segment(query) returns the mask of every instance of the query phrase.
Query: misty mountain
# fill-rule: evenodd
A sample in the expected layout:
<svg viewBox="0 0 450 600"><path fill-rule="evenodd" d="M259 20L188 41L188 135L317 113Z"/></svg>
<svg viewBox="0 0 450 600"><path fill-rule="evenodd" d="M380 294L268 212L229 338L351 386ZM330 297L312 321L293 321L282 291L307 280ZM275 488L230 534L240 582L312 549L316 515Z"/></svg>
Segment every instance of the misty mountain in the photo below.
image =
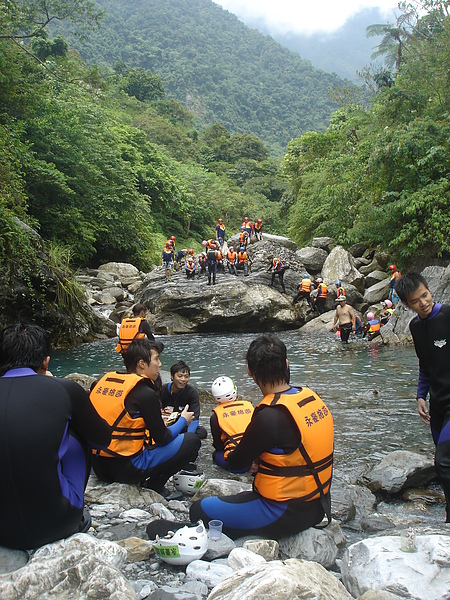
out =
<svg viewBox="0 0 450 600"><path fill-rule="evenodd" d="M356 82L358 81L357 72L371 63L371 55L381 39L375 37L367 38L365 32L368 25L391 22L395 21L393 16L389 19L377 8L368 8L359 12L334 33L319 33L308 35L289 33L272 32L262 20L253 19L244 21L247 25L258 30L264 34L270 35L282 45L300 54L301 58L310 60L313 65L329 73L335 73L341 77Z"/></svg>
<svg viewBox="0 0 450 600"><path fill-rule="evenodd" d="M97 0L97 4L106 12L102 27L98 32L91 34L87 42L81 42L60 28L54 30L63 33L88 64L98 64L103 71L111 71L116 63L122 62L131 67L149 69L163 79L167 97L177 99L195 114L199 128L219 121L231 132L249 132L257 135L278 155L282 154L289 140L309 130L323 131L327 125L331 112L338 107L329 98L329 89L346 83L337 76L314 68L311 63L267 36L243 24L238 18L209 0Z"/></svg>

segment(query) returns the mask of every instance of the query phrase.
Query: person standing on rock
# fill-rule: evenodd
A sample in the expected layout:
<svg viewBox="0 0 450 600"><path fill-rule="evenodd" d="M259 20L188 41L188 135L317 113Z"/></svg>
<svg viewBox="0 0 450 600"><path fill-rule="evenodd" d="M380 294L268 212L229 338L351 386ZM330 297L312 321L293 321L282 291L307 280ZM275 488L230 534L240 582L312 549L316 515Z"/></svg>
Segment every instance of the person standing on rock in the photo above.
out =
<svg viewBox="0 0 450 600"><path fill-rule="evenodd" d="M222 218L219 218L216 227L216 240L221 249L222 248L224 244L225 240L225 226L224 226Z"/></svg>
<svg viewBox="0 0 450 600"><path fill-rule="evenodd" d="M220 254L217 250L216 242L212 241L207 251L208 280L207 285L211 285L211 278L214 286L216 282L216 276L218 263Z"/></svg>
<svg viewBox="0 0 450 600"><path fill-rule="evenodd" d="M325 311L325 306L327 299L328 292L327 287L322 278L316 278L317 292L317 296L315 302L315 308L319 315L323 314Z"/></svg>
<svg viewBox="0 0 450 600"><path fill-rule="evenodd" d="M262 239L262 229L263 231L262 219L258 218L255 223L254 226L254 233L257 241L261 241Z"/></svg>
<svg viewBox="0 0 450 600"><path fill-rule="evenodd" d="M403 304L418 314L410 323L410 329L419 363L419 374L417 392L418 412L423 422L431 428L432 437L436 446L435 465L446 497L446 522L450 523L450 331L450 305L434 303L426 279L418 273L412 272L404 275L397 281L395 289ZM429 409L426 401L429 394Z"/></svg>
<svg viewBox="0 0 450 600"><path fill-rule="evenodd" d="M163 348L162 343L145 340L133 340L124 356L126 373L111 372L102 377L93 388L90 395L91 401L100 415L106 419L113 429L110 444L106 449L93 451L93 468L98 477L106 482L139 483L146 488L152 489L166 497L170 494L164 485L170 476L196 460L201 441L197 435L189 432L180 433L194 421L194 414L187 405L183 409L177 422L167 428L162 418L160 400L155 390L160 378L161 363L158 357Z"/></svg>
<svg viewBox="0 0 450 600"><path fill-rule="evenodd" d="M332 331L336 332L339 326L341 340L343 343L347 343L351 332L356 330L356 317L353 308L347 304L345 295L342 295L337 298L338 306L337 305L333 324Z"/></svg>
<svg viewBox="0 0 450 600"><path fill-rule="evenodd" d="M165 270L166 281L169 282L171 281L171 276L173 267L174 259L174 252L173 245L170 245L169 241L168 241L161 255L161 263Z"/></svg>
<svg viewBox="0 0 450 600"><path fill-rule="evenodd" d="M237 254L234 249L233 246L230 246L227 253L226 258L229 273L234 275L237 276L236 264L237 262Z"/></svg>
<svg viewBox="0 0 450 600"><path fill-rule="evenodd" d="M193 503L190 510L190 521L218 519L222 521L224 533L232 538L255 535L277 539L297 533L320 523L325 515L331 520L330 490L332 475L334 433L332 416L327 406L311 389L289 385L290 376L286 347L277 336L266 334L254 339L247 350L247 372L262 391L263 398L255 410L251 421L237 447L228 454L226 461L230 470L236 472L250 467L255 474L253 490L232 496L208 497Z"/></svg>
<svg viewBox="0 0 450 600"><path fill-rule="evenodd" d="M151 340L155 340L152 330L146 318L147 312L147 308L142 304L135 304L132 310L133 314L133 318L126 318L122 319L118 334L119 336L119 341L115 349L119 353L123 355L126 351L130 343L135 339L143 339L146 337Z"/></svg>
<svg viewBox="0 0 450 600"><path fill-rule="evenodd" d="M90 527L90 515L84 508L84 492L90 472L90 446L105 447L110 443L111 430L107 422L101 418L92 405L85 390L74 381L48 376L50 346L45 330L35 325L16 324L3 330L0 335L0 475L1 484L0 505L0 545L10 548L30 550L86 530Z"/></svg>

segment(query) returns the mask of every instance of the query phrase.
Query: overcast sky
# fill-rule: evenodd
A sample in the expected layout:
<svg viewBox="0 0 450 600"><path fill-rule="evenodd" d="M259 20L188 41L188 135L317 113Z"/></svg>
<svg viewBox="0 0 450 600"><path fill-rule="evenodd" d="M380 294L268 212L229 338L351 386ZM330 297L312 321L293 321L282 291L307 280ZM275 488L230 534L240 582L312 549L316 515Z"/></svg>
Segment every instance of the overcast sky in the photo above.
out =
<svg viewBox="0 0 450 600"><path fill-rule="evenodd" d="M242 21L262 19L270 33L281 32L288 32L308 34L319 32L331 32L335 31L345 24L346 20L363 9L369 7L377 7L383 10L390 22L394 22L393 10L397 7L397 2L392 0L261 0L212 0L217 4L239 17Z"/></svg>

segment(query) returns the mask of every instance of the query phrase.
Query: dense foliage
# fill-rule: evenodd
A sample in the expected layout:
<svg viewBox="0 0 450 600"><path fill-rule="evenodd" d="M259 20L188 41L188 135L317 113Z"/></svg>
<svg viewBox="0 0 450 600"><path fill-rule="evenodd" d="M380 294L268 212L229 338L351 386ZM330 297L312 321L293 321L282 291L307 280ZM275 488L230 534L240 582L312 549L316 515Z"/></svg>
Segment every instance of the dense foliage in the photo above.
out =
<svg viewBox="0 0 450 600"><path fill-rule="evenodd" d="M377 92L369 109L351 103L335 113L325 133L308 133L290 142L284 161L284 172L293 187L295 199L290 211L290 232L299 243L308 243L313 235L332 235L345 245L361 241L377 244L389 249L405 264L410 263L419 255L440 256L450 254L450 81L448 75L450 60L450 19L447 2L436 0L422 0L411 4L402 3L397 26L387 30L380 47L393 58L385 64L397 64L397 70L389 72L384 68L372 70L372 83ZM419 18L417 8L427 11Z"/></svg>
<svg viewBox="0 0 450 600"><path fill-rule="evenodd" d="M167 96L181 102L196 115L197 123L201 126L220 122L231 132L247 131L260 137L277 156L281 156L289 140L311 129L322 130L326 127L331 111L338 107L327 96L331 87L343 83L338 77L313 68L311 64L277 43L273 39L247 27L234 16L209 0L97 0L97 4L106 12L101 30L92 34L87 42L80 43L74 38L68 38L88 64L98 64L102 70L111 71L116 63L121 62L135 68L149 69L163 79Z"/></svg>

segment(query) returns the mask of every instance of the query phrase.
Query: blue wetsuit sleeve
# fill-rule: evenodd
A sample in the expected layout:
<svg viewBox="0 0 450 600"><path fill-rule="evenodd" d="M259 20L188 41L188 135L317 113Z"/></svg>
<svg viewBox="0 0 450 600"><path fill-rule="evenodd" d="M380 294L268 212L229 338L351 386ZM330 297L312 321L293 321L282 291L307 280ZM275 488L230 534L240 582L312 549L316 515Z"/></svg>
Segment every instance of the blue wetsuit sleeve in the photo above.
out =
<svg viewBox="0 0 450 600"><path fill-rule="evenodd" d="M172 434L172 439L176 437L178 435L186 428L187 424L187 422L185 418L180 416L180 417L174 424L167 427L171 432Z"/></svg>
<svg viewBox="0 0 450 600"><path fill-rule="evenodd" d="M187 430L189 432L195 433L197 430L199 424L199 420L197 419L193 421L192 422L188 427Z"/></svg>
<svg viewBox="0 0 450 600"><path fill-rule="evenodd" d="M419 371L419 375L417 389L417 399L420 398L426 399L427 396L429 391L431 381L429 376L423 372Z"/></svg>

